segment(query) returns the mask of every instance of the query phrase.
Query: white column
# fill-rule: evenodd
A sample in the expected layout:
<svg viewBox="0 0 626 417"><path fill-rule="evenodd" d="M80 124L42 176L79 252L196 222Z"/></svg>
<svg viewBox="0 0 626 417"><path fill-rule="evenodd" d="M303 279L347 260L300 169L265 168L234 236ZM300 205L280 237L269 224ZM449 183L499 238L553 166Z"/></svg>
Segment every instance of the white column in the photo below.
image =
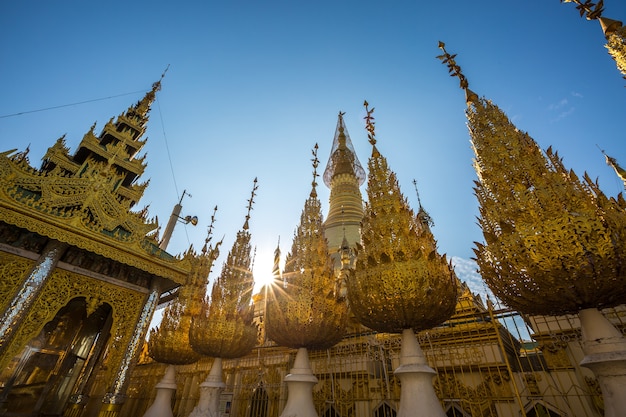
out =
<svg viewBox="0 0 626 417"><path fill-rule="evenodd" d="M166 370L164 377L161 380L155 387L157 393L154 402L146 411L143 417L173 417L171 399L177 387L175 379L175 369L173 365L169 365Z"/></svg>
<svg viewBox="0 0 626 417"><path fill-rule="evenodd" d="M399 410L396 417L446 417L433 386L432 380L436 373L428 364L414 332L412 329L405 329L402 334L402 340L400 361L400 365L394 372L401 381L401 393Z"/></svg>
<svg viewBox="0 0 626 417"><path fill-rule="evenodd" d="M581 325L583 349L585 356L579 364L592 370L598 380L603 396L605 413L605 417L621 417L626 416L626 339L618 329L596 308L580 310L579 315Z"/></svg>
<svg viewBox="0 0 626 417"><path fill-rule="evenodd" d="M226 385L222 380L222 358L215 358L209 374L205 380L200 386L200 397L197 405L192 411L189 417L219 417L220 394L224 389Z"/></svg>
<svg viewBox="0 0 626 417"><path fill-rule="evenodd" d="M284 380L287 384L288 388L288 397L287 402L283 411L280 417L318 417L313 400L313 386L319 381L313 374L309 363L308 352L306 348L299 348L295 360L294 365L289 374L285 376Z"/></svg>

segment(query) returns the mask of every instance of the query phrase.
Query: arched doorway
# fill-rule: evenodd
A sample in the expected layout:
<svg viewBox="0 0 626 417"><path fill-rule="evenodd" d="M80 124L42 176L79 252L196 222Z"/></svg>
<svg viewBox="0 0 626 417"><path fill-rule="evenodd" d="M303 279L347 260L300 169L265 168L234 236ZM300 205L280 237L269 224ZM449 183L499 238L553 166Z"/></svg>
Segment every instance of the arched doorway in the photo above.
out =
<svg viewBox="0 0 626 417"><path fill-rule="evenodd" d="M250 406L249 410L248 417L266 417L268 412L269 397L266 391L262 385L259 385L254 391L250 402Z"/></svg>
<svg viewBox="0 0 626 417"><path fill-rule="evenodd" d="M378 406L374 412L374 417L396 417L397 413L387 402L383 402L379 407Z"/></svg>
<svg viewBox="0 0 626 417"><path fill-rule="evenodd" d="M45 324L41 332L29 342L19 355L15 357L0 377L3 387L0 397L0 406L11 415L33 415L44 411L46 415L60 415L65 407L67 401L79 383L86 384L105 343L108 338L112 321L111 307L107 304L102 304L88 316L85 297L71 299L52 320Z"/></svg>

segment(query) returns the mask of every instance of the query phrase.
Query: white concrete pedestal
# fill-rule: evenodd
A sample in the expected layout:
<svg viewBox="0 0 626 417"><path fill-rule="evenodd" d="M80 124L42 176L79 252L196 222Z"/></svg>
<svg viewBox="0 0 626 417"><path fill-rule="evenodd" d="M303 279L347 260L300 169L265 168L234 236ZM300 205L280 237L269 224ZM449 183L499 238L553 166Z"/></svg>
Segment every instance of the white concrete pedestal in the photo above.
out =
<svg viewBox="0 0 626 417"><path fill-rule="evenodd" d="M286 405L280 417L318 417L313 400L313 386L319 381L313 374L310 366L307 349L305 348L299 348L295 360L294 365L289 374L285 376L284 380L287 384L288 388L288 397Z"/></svg>
<svg viewBox="0 0 626 417"><path fill-rule="evenodd" d="M147 409L143 417L173 417L171 401L173 395L177 388L175 378L175 369L173 365L169 365L166 370L164 377L161 380L155 387L156 391L157 391L155 399L151 406Z"/></svg>
<svg viewBox="0 0 626 417"><path fill-rule="evenodd" d="M401 380L401 389L400 404L397 417L445 417L445 414L433 388L432 380L436 373L428 364L413 330L411 329L405 329L402 334L402 340L400 362L400 366L393 372Z"/></svg>
<svg viewBox="0 0 626 417"><path fill-rule="evenodd" d="M604 402L605 417L621 417L626 416L626 339L618 329L596 308L580 310L579 315L581 325L583 349L585 356L579 365L589 368L595 375L601 388Z"/></svg>
<svg viewBox="0 0 626 417"><path fill-rule="evenodd" d="M209 374L203 383L200 384L200 397L197 405L190 414L189 417L219 417L220 394L224 389L226 385L222 380L222 358L215 358Z"/></svg>

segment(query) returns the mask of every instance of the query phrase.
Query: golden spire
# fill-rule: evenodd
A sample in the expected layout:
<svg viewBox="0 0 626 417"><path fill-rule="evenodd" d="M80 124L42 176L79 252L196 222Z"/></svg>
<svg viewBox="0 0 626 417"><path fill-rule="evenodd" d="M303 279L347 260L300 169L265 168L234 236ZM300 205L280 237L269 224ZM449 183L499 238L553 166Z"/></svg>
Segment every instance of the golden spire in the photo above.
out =
<svg viewBox="0 0 626 417"><path fill-rule="evenodd" d="M620 166L615 158L611 157L604 152L604 150L601 150L601 151L605 157L607 165L611 166L613 168L617 175L624 183L625 189L626 187L626 169L625 169Z"/></svg>
<svg viewBox="0 0 626 417"><path fill-rule="evenodd" d="M457 279L445 256L437 253L435 240L429 228L424 226L414 214L400 190L396 175L388 166L387 161L376 148L376 141L373 111L365 101L367 138L372 146L372 155L368 162L369 173L367 186L368 200L362 224L362 237L363 247L358 248L356 266L353 276L348 279L347 288L348 299L352 311L361 323L377 331L399 333L406 329L422 330L433 327L445 321L454 313L457 295Z"/></svg>
<svg viewBox="0 0 626 417"><path fill-rule="evenodd" d="M283 275L286 284L285 288L273 287L273 291L268 296L266 327L268 337L280 345L292 348L324 349L332 346L341 340L344 334L348 316L346 303L335 297L335 278L333 264L329 256L328 245L323 232L321 206L315 190L318 162L316 145L313 151L313 173L312 190L301 215L300 223L295 232L291 250L287 255Z"/></svg>
<svg viewBox="0 0 626 417"><path fill-rule="evenodd" d="M209 274L214 261L217 257L220 242L213 248L210 244L217 205L212 216L204 246L200 256L195 256L190 249L186 256L191 258L192 267L186 283L179 290L178 297L171 302L165 309L162 320L159 326L151 330L148 342L148 355L158 362L172 364L189 364L195 362L202 356L191 348L189 335L192 318L200 313L202 301L205 295Z"/></svg>
<svg viewBox="0 0 626 417"><path fill-rule="evenodd" d="M337 124L331 152L326 168L323 175L324 182L330 189L329 208L327 217L324 223L324 232L327 239L330 251L335 261L335 268L340 268L341 262L336 252L341 248L344 238L348 240L349 245L353 248L360 239L360 224L363 214L363 201L360 186L364 181L366 176L352 145L343 119L344 113L339 111Z"/></svg>
<svg viewBox="0 0 626 417"><path fill-rule="evenodd" d="M252 262L250 241L251 237L248 229L250 214L258 186L255 178L251 196L248 201L247 212L243 228L237 234L236 239L219 276L213 284L210 298L205 298L199 313L192 318L190 333L190 339L191 345L195 351L208 356L227 359L240 357L246 355L257 343L258 329L252 320L254 312L251 300L254 283L251 267Z"/></svg>
<svg viewBox="0 0 626 417"><path fill-rule="evenodd" d="M590 0L560 0L564 3L575 3L581 17L585 16L587 20L598 20L600 24L607 41L606 47L609 53L615 61L618 69L626 80L626 27L619 21L603 17L604 5L602 0L595 3Z"/></svg>
<svg viewBox="0 0 626 417"><path fill-rule="evenodd" d="M139 121L141 126L147 121L147 115L150 110L150 108L156 97L156 93L161 90L161 83L170 65L168 65L157 82L153 83L151 90L147 92L143 99L138 102L133 106L128 109L127 114L130 117L138 117L137 121Z"/></svg>
<svg viewBox="0 0 626 417"><path fill-rule="evenodd" d="M584 308L603 308L622 304L626 296L626 270L621 267L626 261L626 201L607 198L593 181L586 174L582 182L574 172L565 168L558 154L549 149L544 153L528 134L517 129L500 109L488 100L482 98L471 101L466 111L472 146L476 156L474 165L479 179L475 187L480 213L479 221L486 244L476 243L475 253L482 277L496 296L509 306L524 313L553 315L575 313ZM451 57L444 49L443 61L450 65Z"/></svg>
<svg viewBox="0 0 626 417"><path fill-rule="evenodd" d="M365 172L357 156L349 136L343 117L345 112L338 112L338 119L334 138L328 162L323 175L324 183L329 187L331 187L333 177L338 174L345 173L349 173L356 176L359 186L364 182L366 177Z"/></svg>

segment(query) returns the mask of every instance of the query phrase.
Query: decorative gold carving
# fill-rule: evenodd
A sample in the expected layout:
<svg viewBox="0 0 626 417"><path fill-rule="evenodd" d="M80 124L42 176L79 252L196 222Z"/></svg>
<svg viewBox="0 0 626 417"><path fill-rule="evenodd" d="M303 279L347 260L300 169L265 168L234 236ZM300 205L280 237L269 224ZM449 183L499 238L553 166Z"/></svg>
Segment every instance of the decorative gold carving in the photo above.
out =
<svg viewBox="0 0 626 417"><path fill-rule="evenodd" d="M434 381L434 386L439 398L458 398L462 408L469 411L471 415L494 417L498 415L494 404L492 400L494 393L491 388L494 374L489 374L484 382L473 388L469 387L457 380L455 376L447 373L440 373Z"/></svg>
<svg viewBox="0 0 626 417"><path fill-rule="evenodd" d="M522 375L528 389L529 394L536 396L540 395L541 393L539 386L539 382L542 379L540 374L534 373L526 373Z"/></svg>
<svg viewBox="0 0 626 417"><path fill-rule="evenodd" d="M475 167L479 179L475 187L480 213L479 221L486 244L476 243L475 253L482 277L497 297L510 307L528 314L558 315L577 312L582 309L612 307L623 303L626 298L626 269L619 267L626 262L626 201L620 196L616 199L606 197L597 184L585 174L583 182L573 172L565 168L560 157L550 148L544 153L527 133L519 131L496 105L483 98L470 101L466 111L472 144L476 156ZM449 65L453 57L442 48Z"/></svg>
<svg viewBox="0 0 626 417"><path fill-rule="evenodd" d="M327 407L332 407L336 410L336 415L345 416L354 416L354 403L351 392L346 391L338 384L330 378L326 378L316 385L313 394L313 399L317 409L325 411Z"/></svg>
<svg viewBox="0 0 626 417"><path fill-rule="evenodd" d="M33 264L33 261L14 255L3 252L0 252L0 311L4 311L11 299Z"/></svg>
<svg viewBox="0 0 626 417"><path fill-rule="evenodd" d="M0 221L58 240L117 261L172 280L178 283L183 283L189 270L188 261L174 258L158 248L155 232L158 226L156 222L147 219L147 209L136 212L130 210L146 187L133 182L144 169L141 160L132 158L144 143L137 140L143 132L150 106L160 85L157 83L141 101L127 110L125 116L112 124L113 128L96 139L92 129L83 139L79 148L91 152L85 157L70 156L63 137L45 153L43 168L38 171L29 165L27 155L28 151L14 154L12 150L0 153ZM128 139L119 136L126 130L134 132ZM129 155L129 149L133 149L133 155Z"/></svg>
<svg viewBox="0 0 626 417"><path fill-rule="evenodd" d="M313 175L312 188L301 215L300 222L294 234L291 250L286 258L283 274L284 284L276 282L269 288L266 323L267 336L280 345L293 348L326 349L338 343L345 334L348 317L348 309L345 301L335 293L336 286L333 262L329 256L328 243L324 235L321 204L316 191L317 168L319 164L316 144L313 151Z"/></svg>
<svg viewBox="0 0 626 417"><path fill-rule="evenodd" d="M571 362L567 354L567 342L560 340L551 340L544 340L538 347L542 352L547 364L549 368L570 368L574 366Z"/></svg>
<svg viewBox="0 0 626 417"><path fill-rule="evenodd" d="M106 380L110 380L111 373L120 362L125 352L133 331L137 317L142 308L145 295L125 288L89 278L67 271L56 269L46 283L40 295L34 303L30 312L23 324L17 331L5 354L0 360L0 367L4 368L8 361L12 359L27 342L38 334L46 323L52 320L60 308L67 304L72 298L84 297L88 303L94 304L99 301L108 303L112 308L113 321L105 370Z"/></svg>
<svg viewBox="0 0 626 417"><path fill-rule="evenodd" d="M449 318L454 312L457 296L457 279L452 267L445 257L437 253L436 243L428 224L414 214L400 190L395 173L388 167L387 160L377 150L372 112L365 101L368 137L372 147L372 154L368 162L369 172L367 190L369 203L366 208L362 226L362 247L357 247L356 269L347 282L348 296L351 309L360 323L381 332L401 333L405 329L411 328L417 331L434 327Z"/></svg>

